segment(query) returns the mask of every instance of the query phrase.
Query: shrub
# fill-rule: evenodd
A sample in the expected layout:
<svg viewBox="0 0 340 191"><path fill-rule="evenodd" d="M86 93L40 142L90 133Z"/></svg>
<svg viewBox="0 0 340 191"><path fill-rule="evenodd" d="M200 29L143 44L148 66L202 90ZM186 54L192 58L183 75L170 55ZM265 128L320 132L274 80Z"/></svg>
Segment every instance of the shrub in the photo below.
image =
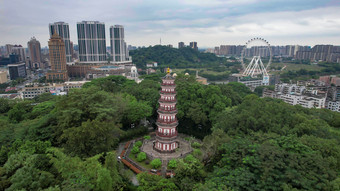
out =
<svg viewBox="0 0 340 191"><path fill-rule="evenodd" d="M146 160L147 157L145 152L140 152L137 157L137 161L141 162L145 160Z"/></svg>
<svg viewBox="0 0 340 191"><path fill-rule="evenodd" d="M157 158L157 159L152 160L151 163L152 167L156 169L160 167L162 164L161 160Z"/></svg>
<svg viewBox="0 0 340 191"><path fill-rule="evenodd" d="M147 135L143 137L145 138L143 139L150 140L151 138L151 136Z"/></svg>
<svg viewBox="0 0 340 191"><path fill-rule="evenodd" d="M140 152L140 151L139 147L135 146L134 145L131 151L131 153L136 154Z"/></svg>
<svg viewBox="0 0 340 191"><path fill-rule="evenodd" d="M137 141L134 145L140 148L142 146L142 142L141 141Z"/></svg>
<svg viewBox="0 0 340 191"><path fill-rule="evenodd" d="M175 169L177 166L177 161L175 159L171 159L168 164L168 167L171 169Z"/></svg>
<svg viewBox="0 0 340 191"><path fill-rule="evenodd" d="M194 149L193 154L195 157L201 156L202 154L201 150L199 149Z"/></svg>
<svg viewBox="0 0 340 191"><path fill-rule="evenodd" d="M138 137L143 135L147 133L148 133L148 127L141 126L143 127L140 127L132 129L126 131L120 136L120 140L121 142L126 140L130 140L134 138L134 137Z"/></svg>
<svg viewBox="0 0 340 191"><path fill-rule="evenodd" d="M195 161L196 160L194 156L190 154L186 156L184 160L186 163Z"/></svg>
<svg viewBox="0 0 340 191"><path fill-rule="evenodd" d="M198 149L199 147L200 149L202 145L201 144L197 142L193 142L191 145L192 147Z"/></svg>

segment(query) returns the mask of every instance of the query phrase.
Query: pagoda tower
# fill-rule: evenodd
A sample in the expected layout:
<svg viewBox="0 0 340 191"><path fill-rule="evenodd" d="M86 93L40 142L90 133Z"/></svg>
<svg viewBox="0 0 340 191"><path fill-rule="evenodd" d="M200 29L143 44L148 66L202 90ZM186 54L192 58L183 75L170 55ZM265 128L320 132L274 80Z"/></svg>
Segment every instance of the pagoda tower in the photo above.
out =
<svg viewBox="0 0 340 191"><path fill-rule="evenodd" d="M156 139L154 146L154 148L156 151L164 153L169 152L174 152L179 145L177 139L177 128L178 122L176 116L177 112L176 103L175 78L170 75L170 69L168 67L166 76L162 80L159 103L158 114L158 118L156 124L157 124Z"/></svg>

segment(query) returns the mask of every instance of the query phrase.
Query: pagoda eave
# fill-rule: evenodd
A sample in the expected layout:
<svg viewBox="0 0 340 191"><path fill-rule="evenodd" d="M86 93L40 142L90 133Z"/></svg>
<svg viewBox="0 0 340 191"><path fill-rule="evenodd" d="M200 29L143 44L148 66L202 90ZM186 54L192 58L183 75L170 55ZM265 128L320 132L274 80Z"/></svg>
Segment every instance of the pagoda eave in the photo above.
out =
<svg viewBox="0 0 340 191"><path fill-rule="evenodd" d="M168 127L176 127L178 124L178 122L174 122L170 123L158 122L157 120L156 124L157 126Z"/></svg>
<svg viewBox="0 0 340 191"><path fill-rule="evenodd" d="M158 109L157 111L158 113L167 114L177 114L178 112L178 110L177 109L170 111L169 111Z"/></svg>

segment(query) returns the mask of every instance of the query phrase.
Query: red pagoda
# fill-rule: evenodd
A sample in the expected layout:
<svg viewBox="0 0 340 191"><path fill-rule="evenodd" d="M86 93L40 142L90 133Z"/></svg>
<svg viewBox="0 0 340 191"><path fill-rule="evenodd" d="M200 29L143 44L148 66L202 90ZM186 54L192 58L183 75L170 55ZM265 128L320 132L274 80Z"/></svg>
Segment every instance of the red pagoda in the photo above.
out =
<svg viewBox="0 0 340 191"><path fill-rule="evenodd" d="M154 145L154 149L159 152L165 153L168 152L174 152L177 147L178 149L177 132L177 128L178 122L176 116L177 112L176 103L175 78L170 75L170 68L168 68L166 76L162 80L159 103L158 118L156 123L158 127L156 133L156 140Z"/></svg>

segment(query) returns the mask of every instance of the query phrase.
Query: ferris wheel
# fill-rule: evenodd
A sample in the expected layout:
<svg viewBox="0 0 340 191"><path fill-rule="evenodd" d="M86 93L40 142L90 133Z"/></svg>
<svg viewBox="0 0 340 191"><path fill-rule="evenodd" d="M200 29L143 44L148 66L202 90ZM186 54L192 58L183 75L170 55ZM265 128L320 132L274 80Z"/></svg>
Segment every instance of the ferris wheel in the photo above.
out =
<svg viewBox="0 0 340 191"><path fill-rule="evenodd" d="M243 75L245 76L249 76L253 77L262 74L264 78L264 81L269 76L267 72L267 70L269 67L272 61L272 50L269 43L265 39L261 38L253 38L247 42L241 53L241 62L243 70ZM268 62L264 64L261 59L260 51L258 50L253 54L259 54L257 55L253 55L253 57L249 64L244 63L244 59L246 56L246 52L248 48L257 43L258 43L262 44L261 49L266 48L269 54L269 58Z"/></svg>

